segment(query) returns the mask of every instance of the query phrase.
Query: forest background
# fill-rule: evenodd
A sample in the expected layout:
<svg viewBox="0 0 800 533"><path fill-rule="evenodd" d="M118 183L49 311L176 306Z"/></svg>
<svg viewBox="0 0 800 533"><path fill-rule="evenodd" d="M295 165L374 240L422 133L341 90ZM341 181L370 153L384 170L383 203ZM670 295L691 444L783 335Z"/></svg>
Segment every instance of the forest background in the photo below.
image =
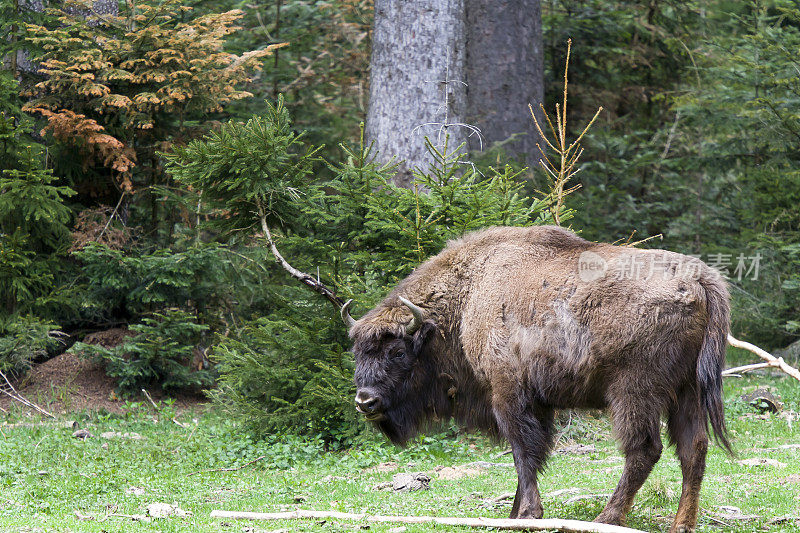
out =
<svg viewBox="0 0 800 533"><path fill-rule="evenodd" d="M800 335L800 6L795 2L542 1L545 109L553 109L561 97L567 38L571 38L569 133L574 139L601 105L604 110L583 140L582 165L565 205L555 202L546 173L515 161L501 143L480 153L463 153L456 145L430 144L430 167L417 173L417 188L393 185L393 164L379 163L362 135L367 106L373 5L369 0L281 0L256 4L226 0L181 2L142 0L125 4L0 0L0 51L5 58L0 87L0 371L21 380L30 367L68 349L102 362L123 395L156 387L169 392L207 389L218 405L258 434L289 432L319 436L332 447L347 446L364 431L352 406L352 361L345 329L334 306L287 275L270 253L266 230L271 229L277 247L294 266L319 278L342 299L354 298L356 316L370 308L400 279L452 237L493 224L527 225L559 221L594 241L629 242L696 255L729 276L735 335L773 350L791 345ZM131 332L119 346L105 347L81 343L87 334L121 327Z"/></svg>

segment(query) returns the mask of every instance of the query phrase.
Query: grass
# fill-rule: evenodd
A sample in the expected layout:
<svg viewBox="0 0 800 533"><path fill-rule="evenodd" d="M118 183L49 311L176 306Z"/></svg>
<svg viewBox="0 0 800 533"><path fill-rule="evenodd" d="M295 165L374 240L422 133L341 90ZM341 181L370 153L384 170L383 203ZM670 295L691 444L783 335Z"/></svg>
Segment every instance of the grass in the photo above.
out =
<svg viewBox="0 0 800 533"><path fill-rule="evenodd" d="M492 498L515 489L516 477L513 468L494 467L457 480L438 479L435 467L461 465L474 461L511 462L510 456L497 457L504 447L478 436L453 433L422 437L402 451L378 441L367 441L348 451L325 452L320 441L278 436L266 442L255 442L213 411L178 417L185 427L173 423L169 405L158 414L143 404L133 403L124 416L99 413L73 416L79 426L98 436L80 441L62 419L56 423L9 414L0 434L0 531L267 531L283 528L293 531L355 531L362 524L340 521L249 522L210 518L212 509L263 511L268 512L301 508L382 514L507 517L511 502L495 503ZM800 386L786 377L749 377L725 380L727 419L738 457L733 459L716 447L711 450L701 500L702 509L698 531L800 531L800 521L767 525L771 517L800 514L800 449L778 449L779 445L799 443L796 417L790 423L786 414L762 416L738 397L757 386L770 386L784 400L784 413L800 413ZM560 440L591 444L595 450L584 455L554 454L540 482L547 517L593 520L606 501L602 497L566 502L573 494L551 495L557 490L578 487L580 494L611 493L621 473L622 459L610 437L607 419L583 414L572 421ZM680 468L670 448L666 451L637 497L627 525L647 531L666 531L676 510L680 491ZM378 472L371 467L390 461L398 462L398 472L425 471L432 477L429 491L398 493L371 490L374 485L389 480L395 472ZM141 515L152 502L174 503L193 515L142 522L112 515ZM724 504L739 507L743 514L760 516L748 521L713 519L711 514ZM736 461L754 457L774 459L786 466L745 466ZM140 433L142 440L99 437L105 431ZM196 472L208 469L237 466L267 456L237 471ZM398 524L370 524L370 531L387 531ZM407 532L428 531L432 527L407 525ZM461 531L466 529L437 526L436 531ZM93 520L79 520L76 512Z"/></svg>

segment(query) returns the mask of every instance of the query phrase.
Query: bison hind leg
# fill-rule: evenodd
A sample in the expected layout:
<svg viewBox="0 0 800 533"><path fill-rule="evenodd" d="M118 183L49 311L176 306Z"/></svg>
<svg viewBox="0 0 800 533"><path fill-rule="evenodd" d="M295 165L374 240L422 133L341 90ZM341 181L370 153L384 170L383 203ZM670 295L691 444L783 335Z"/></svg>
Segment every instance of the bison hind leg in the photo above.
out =
<svg viewBox="0 0 800 533"><path fill-rule="evenodd" d="M695 531L699 506L699 495L705 469L706 456L709 442L705 411L701 404L699 396L694 389L686 389L679 394L680 402L670 408L668 415L668 429L671 440L676 445L676 452L681 465L683 479L681 495L676 516L670 531L671 533Z"/></svg>
<svg viewBox="0 0 800 533"><path fill-rule="evenodd" d="M657 401L633 401L633 396L629 396L618 405L611 405L612 423L621 443L625 459L623 474L614 492L604 509L594 521L621 526L632 505L635 495L651 472L654 465L660 458L663 448L660 436L660 414Z"/></svg>

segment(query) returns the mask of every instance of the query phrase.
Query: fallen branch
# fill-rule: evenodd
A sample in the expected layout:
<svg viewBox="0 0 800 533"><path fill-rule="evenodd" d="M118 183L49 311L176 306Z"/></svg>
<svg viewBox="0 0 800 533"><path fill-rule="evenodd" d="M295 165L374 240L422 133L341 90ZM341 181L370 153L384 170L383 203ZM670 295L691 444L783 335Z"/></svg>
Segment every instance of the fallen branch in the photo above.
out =
<svg viewBox="0 0 800 533"><path fill-rule="evenodd" d="M145 396L147 399L157 412L160 410L158 406L154 401L151 396L145 388L142 388L141 391Z"/></svg>
<svg viewBox="0 0 800 533"><path fill-rule="evenodd" d="M14 387L4 373L0 370L0 375L5 381L11 392L10 392L4 388L0 387L0 391L15 400L30 408L31 408L51 418L55 419L55 416L22 396Z"/></svg>
<svg viewBox="0 0 800 533"><path fill-rule="evenodd" d="M260 520L326 519L353 520L380 523L435 524L481 528L492 528L508 530L554 530L577 533L643 533L642 531L625 527L577 520L551 519L498 519L474 517L393 516L388 516L348 513L332 511L315 511L298 509L294 511L273 513L242 512L215 510L211 512L211 518L218 518Z"/></svg>
<svg viewBox="0 0 800 533"><path fill-rule="evenodd" d="M758 363L746 365L741 366L728 369L722 372L722 376L732 376L741 377L740 374L754 370L771 367L772 365L767 362L762 363Z"/></svg>
<svg viewBox="0 0 800 533"><path fill-rule="evenodd" d="M744 341L739 340L728 334L727 340L730 345L739 348L747 350L757 355L762 359L766 361L766 366L777 368L794 378L800 381L800 371L792 367L785 362L782 357L776 357L762 349L754 345ZM729 369L743 371L744 366L737 369Z"/></svg>
<svg viewBox="0 0 800 533"><path fill-rule="evenodd" d="M268 456L263 455L259 457L241 465L236 467L232 467L211 469L207 469L195 471L188 474L187 473L187 477L195 475L195 474L213 472L220 472L237 471L264 459Z"/></svg>

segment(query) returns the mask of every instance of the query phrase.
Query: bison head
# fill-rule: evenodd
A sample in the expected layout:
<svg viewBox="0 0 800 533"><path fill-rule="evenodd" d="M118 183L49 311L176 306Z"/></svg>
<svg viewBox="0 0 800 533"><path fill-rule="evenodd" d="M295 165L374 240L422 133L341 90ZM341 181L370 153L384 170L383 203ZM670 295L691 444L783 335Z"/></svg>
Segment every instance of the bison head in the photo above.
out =
<svg viewBox="0 0 800 533"><path fill-rule="evenodd" d="M375 425L394 443L402 444L414 435L421 422L431 414L431 406L436 404L433 391L437 389L434 382L437 376L429 345L437 326L433 322L424 318L424 311L401 296L399 301L410 310L413 317L410 322L403 324L393 324L380 328L353 329L355 365L356 409ZM342 317L349 326L356 324L347 311L349 302L342 309Z"/></svg>

